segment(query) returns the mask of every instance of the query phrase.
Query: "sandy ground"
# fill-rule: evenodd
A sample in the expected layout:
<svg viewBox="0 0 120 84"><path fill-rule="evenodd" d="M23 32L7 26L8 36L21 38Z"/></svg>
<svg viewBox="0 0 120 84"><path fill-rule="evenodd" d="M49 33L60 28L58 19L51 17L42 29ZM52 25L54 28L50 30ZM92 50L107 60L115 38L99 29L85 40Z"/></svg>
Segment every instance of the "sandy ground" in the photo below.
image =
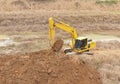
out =
<svg viewBox="0 0 120 84"><path fill-rule="evenodd" d="M97 42L97 47L89 52L94 54L93 55L89 55L85 53L83 54L75 54L87 62L91 64L100 72L103 82L103 84L119 84L120 82L120 40L119 42L120 36L120 19L119 4L111 6L107 6L103 5L97 6L95 5L91 7L92 2L85 4L83 4L84 2L76 8L75 3L77 2L72 1L72 3L70 2L71 5L66 7L61 6L61 2L49 3L49 4L45 3L41 3L37 5L32 2L31 1L32 6L25 8L23 8L27 6L24 4L22 4L23 9L22 7L21 9L21 5L17 3L17 6L13 6L16 2L12 3L12 6L7 4L11 4L10 0L9 1L6 5L1 5L0 20L0 54L1 56L14 54L18 53L23 54L27 53L41 50L50 48L48 34L48 19L49 17L53 17L59 20L67 23L76 28L78 32L79 36L88 36L88 37L96 40ZM66 39L71 38L69 34L63 31L59 30L56 31L58 32L56 36L57 37L62 38L66 40ZM55 4L55 10L53 5L51 7L51 4ZM14 7L18 7L17 8L13 10ZM44 6L47 4L48 6L49 7ZM68 3L63 3L66 4Z"/></svg>
<svg viewBox="0 0 120 84"><path fill-rule="evenodd" d="M77 30L80 36L87 36L97 41L97 45L96 49L91 51L95 55L90 55L82 54L76 56L78 56L82 57L81 58L89 63L92 63L93 66L98 69L99 73L100 72L103 79L103 83L106 84L119 84L120 82L120 72L119 74L120 66L120 57L119 59L120 51L120 41L119 43L120 34L119 15L96 15L81 15L81 13L77 16L73 14L73 16L72 16L68 14L67 17L64 13L63 15L59 14L59 11L57 11L57 13L49 11L44 11L44 13L41 11L34 12L30 11L27 11L26 14L23 10L23 12L19 12L1 13L1 17L0 19L1 21L0 26L1 32L0 30L1 38L6 36L6 38L10 38L10 40L8 40L8 44L6 43L7 46L1 46L0 51L2 57L5 54L11 54L20 53L25 54L25 53L37 51L50 48L48 34L48 18L51 16L59 19L70 24L74 27L78 29ZM58 30L56 31L60 33L57 33L56 37L60 37L61 38L66 39L70 38L70 35L67 33L60 30ZM43 14L50 13L52 15L45 15ZM9 41L13 43L11 43L9 45ZM3 41L4 43L7 41Z"/></svg>

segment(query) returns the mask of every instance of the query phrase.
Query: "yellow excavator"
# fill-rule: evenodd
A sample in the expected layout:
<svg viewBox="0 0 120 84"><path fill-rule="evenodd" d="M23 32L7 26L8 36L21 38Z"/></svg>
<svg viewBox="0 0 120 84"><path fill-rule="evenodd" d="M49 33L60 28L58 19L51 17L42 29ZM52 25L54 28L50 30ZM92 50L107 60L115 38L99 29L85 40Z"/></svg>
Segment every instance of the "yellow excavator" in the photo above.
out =
<svg viewBox="0 0 120 84"><path fill-rule="evenodd" d="M87 40L89 39L85 37L78 37L78 35L76 29L65 23L60 21L55 21L52 17L50 18L49 19L49 32L50 44L55 51L59 51L62 47L63 46L63 42L60 40L55 40L55 29L58 28L63 30L71 34L72 42L70 45L70 49L66 49L64 52L66 53L74 51L74 52L81 53L88 51L96 46L96 42L91 40ZM58 46L57 48L55 47Z"/></svg>

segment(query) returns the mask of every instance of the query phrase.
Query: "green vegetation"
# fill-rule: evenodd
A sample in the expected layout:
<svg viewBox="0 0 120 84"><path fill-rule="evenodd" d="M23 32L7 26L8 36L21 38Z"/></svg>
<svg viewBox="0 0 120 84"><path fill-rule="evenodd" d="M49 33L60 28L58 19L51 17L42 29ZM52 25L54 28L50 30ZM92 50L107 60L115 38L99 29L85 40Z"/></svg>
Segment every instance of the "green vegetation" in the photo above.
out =
<svg viewBox="0 0 120 84"><path fill-rule="evenodd" d="M99 4L104 4L111 5L116 4L120 1L118 0L97 0L96 3Z"/></svg>

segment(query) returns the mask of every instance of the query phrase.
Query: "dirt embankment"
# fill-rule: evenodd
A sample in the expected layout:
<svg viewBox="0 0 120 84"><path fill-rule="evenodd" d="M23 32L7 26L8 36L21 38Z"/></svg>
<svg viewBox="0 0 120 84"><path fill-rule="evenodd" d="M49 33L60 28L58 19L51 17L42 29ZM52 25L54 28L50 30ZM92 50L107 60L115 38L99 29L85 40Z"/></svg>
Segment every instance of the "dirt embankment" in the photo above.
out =
<svg viewBox="0 0 120 84"><path fill-rule="evenodd" d="M119 2L120 3L118 0L108 1L107 0L107 4L105 0L104 1L98 0L100 1L96 0L81 0L83 1L79 0L0 0L0 8L1 6L0 10L3 11L9 11L24 10L42 10L40 9L45 10L52 10L50 9L55 10L80 10L78 9L83 10L96 10L105 11L103 10L108 11L116 11L114 10L118 11L120 8ZM101 3L102 2L104 3Z"/></svg>
<svg viewBox="0 0 120 84"><path fill-rule="evenodd" d="M56 53L49 50L43 50L41 51L32 53L24 55L8 56L0 57L0 84L102 84L99 73L94 69L89 66L83 61L81 60L77 57L71 57L66 55L62 53Z"/></svg>

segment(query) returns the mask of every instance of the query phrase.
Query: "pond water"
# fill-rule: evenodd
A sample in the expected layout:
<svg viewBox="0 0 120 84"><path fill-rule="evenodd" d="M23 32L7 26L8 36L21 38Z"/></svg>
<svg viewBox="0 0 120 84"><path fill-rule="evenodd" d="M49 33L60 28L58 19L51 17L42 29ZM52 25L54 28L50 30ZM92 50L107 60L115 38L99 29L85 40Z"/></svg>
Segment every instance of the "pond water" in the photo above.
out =
<svg viewBox="0 0 120 84"><path fill-rule="evenodd" d="M106 35L94 34L88 34L90 35L86 35L84 36L90 39L92 39L96 41L109 41L113 40L120 41L120 37L110 35Z"/></svg>
<svg viewBox="0 0 120 84"><path fill-rule="evenodd" d="M11 39L10 40L9 36L4 35L0 35L0 47L3 47L15 44L17 43L15 42Z"/></svg>

